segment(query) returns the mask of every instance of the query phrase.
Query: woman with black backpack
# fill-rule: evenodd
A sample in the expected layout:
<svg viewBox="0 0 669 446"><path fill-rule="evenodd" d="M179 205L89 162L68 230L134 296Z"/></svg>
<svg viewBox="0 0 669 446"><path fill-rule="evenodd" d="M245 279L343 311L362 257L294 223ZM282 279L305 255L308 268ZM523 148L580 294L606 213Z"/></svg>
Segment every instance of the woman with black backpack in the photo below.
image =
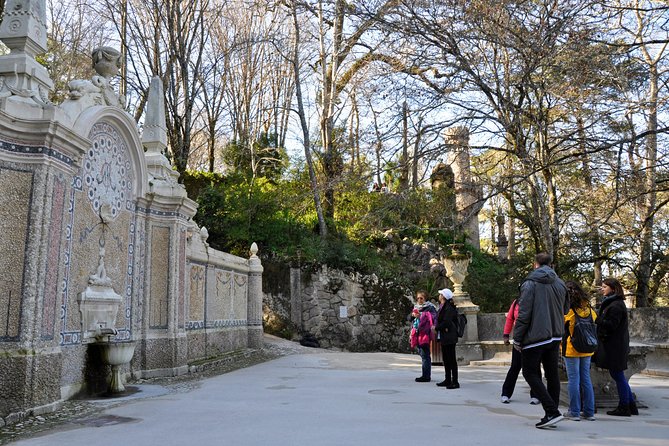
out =
<svg viewBox="0 0 669 446"><path fill-rule="evenodd" d="M439 298L440 306L438 311L436 327L440 344L445 372L445 379L437 384L437 386L449 389L456 389L460 388L458 380L458 366L456 358L456 345L458 341L458 312L453 299L453 293L449 288L439 290Z"/></svg>
<svg viewBox="0 0 669 446"><path fill-rule="evenodd" d="M588 324L593 324L597 317L595 312L590 305L588 297L579 284L573 281L569 281L565 283L570 304L570 310L565 316L565 331L562 348L568 378L569 412L565 414L565 418L580 421L582 412L584 420L594 421L595 402L593 386L591 381L590 372L591 359L597 345L595 337L593 348L581 347L581 342L576 342L576 336L581 334L577 328L577 324ZM593 329L592 336L596 329L591 325Z"/></svg>

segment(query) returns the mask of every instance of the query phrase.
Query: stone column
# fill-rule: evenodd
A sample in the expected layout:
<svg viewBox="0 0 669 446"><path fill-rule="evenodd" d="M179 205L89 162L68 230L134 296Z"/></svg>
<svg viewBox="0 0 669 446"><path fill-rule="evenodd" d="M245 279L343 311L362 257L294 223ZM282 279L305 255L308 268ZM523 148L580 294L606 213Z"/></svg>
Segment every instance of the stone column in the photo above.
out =
<svg viewBox="0 0 669 446"><path fill-rule="evenodd" d="M251 247L250 252L251 255L248 261L249 269L247 314L248 326L248 347L253 348L261 348L263 341L263 328L262 324L263 308L262 278L263 268L260 260L257 255L258 249L257 244L254 242Z"/></svg>
<svg viewBox="0 0 669 446"><path fill-rule="evenodd" d="M35 57L47 51L46 1L42 0L7 0L4 9L4 16L0 25L0 40L10 49L10 53L0 57L0 95L2 99L1 108L8 110L25 118L31 119L48 116L44 113L54 108L47 97L54 85L45 67L36 61ZM13 107L10 103L19 103L23 106Z"/></svg>
<svg viewBox="0 0 669 446"><path fill-rule="evenodd" d="M449 148L448 163L453 170L457 212L459 225L464 232L468 243L477 249L480 249L478 214L482 206L480 198L480 188L472 180L470 170L469 141L469 130L464 127L457 127L446 130L445 141Z"/></svg>
<svg viewBox="0 0 669 446"><path fill-rule="evenodd" d="M501 261L506 261L508 258L508 241L505 234L505 219L503 214L499 213L496 219L498 230L497 249L498 247L498 259Z"/></svg>
<svg viewBox="0 0 669 446"><path fill-rule="evenodd" d="M291 322L297 330L302 330L302 299L301 276L301 270L299 266L295 267L290 267L290 312Z"/></svg>

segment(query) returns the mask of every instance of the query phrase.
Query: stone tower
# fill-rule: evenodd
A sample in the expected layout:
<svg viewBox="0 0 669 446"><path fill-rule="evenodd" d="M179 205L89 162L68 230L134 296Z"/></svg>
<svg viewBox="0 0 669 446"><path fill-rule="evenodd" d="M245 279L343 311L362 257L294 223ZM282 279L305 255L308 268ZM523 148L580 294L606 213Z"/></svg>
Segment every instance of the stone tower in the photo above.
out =
<svg viewBox="0 0 669 446"><path fill-rule="evenodd" d="M445 141L448 148L448 163L453 170L456 199L456 206L459 226L464 233L467 242L476 248L480 249L478 214L483 204L481 189L471 178L469 147L469 130L464 127L455 127L446 130Z"/></svg>

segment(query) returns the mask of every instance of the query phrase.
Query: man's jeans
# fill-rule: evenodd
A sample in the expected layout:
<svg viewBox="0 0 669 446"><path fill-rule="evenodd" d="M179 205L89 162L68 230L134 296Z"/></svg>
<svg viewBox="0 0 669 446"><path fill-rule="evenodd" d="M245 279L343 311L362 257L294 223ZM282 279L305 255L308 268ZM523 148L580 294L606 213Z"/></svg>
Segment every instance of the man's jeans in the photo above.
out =
<svg viewBox="0 0 669 446"><path fill-rule="evenodd" d="M422 377L427 378L431 378L431 365L430 344L417 347L422 360Z"/></svg>
<svg viewBox="0 0 669 446"><path fill-rule="evenodd" d="M595 403L594 393L590 375L591 356L586 357L564 357L568 379L569 405L569 411L572 416L579 417L582 410L585 417L594 417Z"/></svg>
<svg viewBox="0 0 669 446"><path fill-rule="evenodd" d="M550 343L530 348L523 348L522 353L522 369L523 375L533 393L540 401L543 407L546 416L552 417L560 414L558 407L560 391L560 385L558 373L558 365L560 341L555 341ZM543 365L547 385L544 385L541 374L541 365Z"/></svg>

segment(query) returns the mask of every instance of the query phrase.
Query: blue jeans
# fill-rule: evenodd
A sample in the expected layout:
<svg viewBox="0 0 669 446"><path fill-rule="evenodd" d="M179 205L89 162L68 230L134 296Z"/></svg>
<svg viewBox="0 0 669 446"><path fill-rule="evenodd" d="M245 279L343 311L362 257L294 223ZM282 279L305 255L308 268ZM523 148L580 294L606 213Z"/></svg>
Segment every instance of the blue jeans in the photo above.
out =
<svg viewBox="0 0 669 446"><path fill-rule="evenodd" d="M418 350L422 360L422 377L427 378L431 378L431 361L430 346L428 343L427 345L419 346Z"/></svg>
<svg viewBox="0 0 669 446"><path fill-rule="evenodd" d="M594 416L595 404L594 392L590 375L591 356L585 357L564 357L568 380L569 406L569 412L576 417L580 416L581 409L585 417L590 417Z"/></svg>
<svg viewBox="0 0 669 446"><path fill-rule="evenodd" d="M631 389L625 376L623 371L615 371L609 370L610 375L616 383L619 399L619 405L627 405L634 402L634 397L632 393Z"/></svg>

